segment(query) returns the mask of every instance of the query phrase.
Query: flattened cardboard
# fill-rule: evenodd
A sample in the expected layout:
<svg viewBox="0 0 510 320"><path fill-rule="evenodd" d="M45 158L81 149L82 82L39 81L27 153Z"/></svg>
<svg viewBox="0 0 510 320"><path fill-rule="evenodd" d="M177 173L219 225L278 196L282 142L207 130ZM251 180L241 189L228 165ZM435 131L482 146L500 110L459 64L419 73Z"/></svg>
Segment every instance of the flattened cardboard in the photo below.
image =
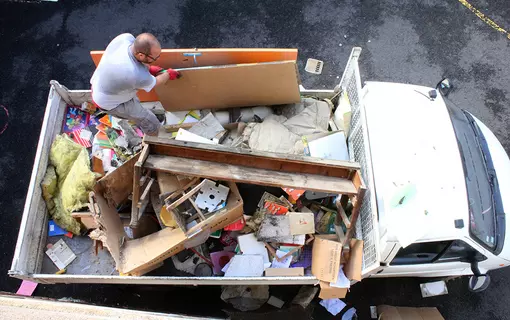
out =
<svg viewBox="0 0 510 320"><path fill-rule="evenodd" d="M282 61L276 62L232 65L179 69L183 77L174 81L169 81L164 85L156 88L157 95L165 110L172 111L224 108L250 106L287 104L300 102L299 81L296 61Z"/></svg>
<svg viewBox="0 0 510 320"><path fill-rule="evenodd" d="M290 225L290 231L292 235L307 234L314 234L315 232L314 214L311 212L291 212L288 213Z"/></svg>
<svg viewBox="0 0 510 320"><path fill-rule="evenodd" d="M325 239L317 236L314 241L312 252L312 274L320 280L327 282L335 282L337 281L340 263L342 247L341 243L334 241Z"/></svg>
<svg viewBox="0 0 510 320"><path fill-rule="evenodd" d="M360 281L362 280L362 274L361 276L362 268L363 244L362 240L355 239L351 239L350 244L350 258L346 263L343 270L346 276L349 280L353 280Z"/></svg>
<svg viewBox="0 0 510 320"><path fill-rule="evenodd" d="M298 49L256 48L224 48L202 49L192 48L194 49L162 49L161 54L156 64L164 69L173 68L185 68L234 64L253 63L278 61L297 60ZM138 90L138 96L141 101L158 101L158 97L154 90L147 92L143 90ZM91 51L90 54L96 68L100 61L104 51Z"/></svg>
<svg viewBox="0 0 510 320"><path fill-rule="evenodd" d="M265 271L265 276L274 276L272 277L279 276L279 277L286 276L304 276L304 268L302 267L298 267L294 268L267 268Z"/></svg>
<svg viewBox="0 0 510 320"><path fill-rule="evenodd" d="M125 233L117 211L113 208L108 206L107 202L101 196L97 196L101 214L101 219L105 219L109 228L105 228L107 241L109 250L117 264L117 268L121 274L126 274L141 275L155 265L176 254L184 249L187 243L202 235L206 232L213 232L224 227L243 216L243 202L235 183L229 182L230 191L226 207L200 223L194 227L188 233L189 238L181 229L177 228L176 229L166 228L141 238L127 241L121 246Z"/></svg>
<svg viewBox="0 0 510 320"><path fill-rule="evenodd" d="M346 295L348 291L348 288L341 288L331 287L329 283L328 282L320 281L320 288L319 298L324 299L332 299L336 298L340 299L345 298Z"/></svg>
<svg viewBox="0 0 510 320"><path fill-rule="evenodd" d="M377 307L377 311L379 315L379 320L445 320L443 316L440 313L437 308L431 307L414 308L410 307L397 307L386 305L381 305Z"/></svg>

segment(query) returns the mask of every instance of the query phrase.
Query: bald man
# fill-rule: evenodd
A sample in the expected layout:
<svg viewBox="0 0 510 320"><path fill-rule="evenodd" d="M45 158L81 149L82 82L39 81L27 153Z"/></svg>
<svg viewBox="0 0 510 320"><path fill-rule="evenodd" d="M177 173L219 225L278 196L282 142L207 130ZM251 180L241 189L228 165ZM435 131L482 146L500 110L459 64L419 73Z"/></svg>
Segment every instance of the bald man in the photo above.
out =
<svg viewBox="0 0 510 320"><path fill-rule="evenodd" d="M165 70L154 65L161 53L161 47L159 42L151 33L143 33L136 37L127 33L118 36L109 43L90 81L92 88L92 99L97 106L109 114L119 118L131 120L139 126L146 135L157 135L161 124L153 113L143 107L136 95L137 90L142 89L148 92L157 86L163 85L169 80L174 80L180 78L180 73L172 69Z"/></svg>

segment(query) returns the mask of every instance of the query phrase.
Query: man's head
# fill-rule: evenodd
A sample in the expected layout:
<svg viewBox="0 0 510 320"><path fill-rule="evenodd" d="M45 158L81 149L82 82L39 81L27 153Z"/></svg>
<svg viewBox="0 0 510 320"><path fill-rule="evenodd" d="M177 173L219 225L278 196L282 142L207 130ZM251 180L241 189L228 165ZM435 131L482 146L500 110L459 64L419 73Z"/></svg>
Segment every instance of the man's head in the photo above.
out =
<svg viewBox="0 0 510 320"><path fill-rule="evenodd" d="M142 33L136 37L133 47L134 54L136 59L141 62L148 65L154 63L159 57L161 53L161 46L159 42L153 34L147 33Z"/></svg>

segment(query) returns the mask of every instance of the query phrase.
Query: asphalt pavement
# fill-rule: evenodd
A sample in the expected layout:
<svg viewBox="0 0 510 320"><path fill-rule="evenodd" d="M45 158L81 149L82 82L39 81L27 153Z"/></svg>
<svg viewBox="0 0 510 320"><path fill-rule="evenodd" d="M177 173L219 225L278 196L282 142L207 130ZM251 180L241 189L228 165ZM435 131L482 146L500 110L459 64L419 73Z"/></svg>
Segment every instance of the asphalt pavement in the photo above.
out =
<svg viewBox="0 0 510 320"><path fill-rule="evenodd" d="M34 158L48 92L50 79L54 79L72 89L87 89L94 67L88 51L104 49L110 40L120 33L150 32L158 36L164 48L265 47L298 48L301 80L306 88L332 88L338 83L352 46L363 47L360 63L362 80L401 82L433 86L444 76L449 76L456 88L449 97L458 105L474 114L491 128L506 149L510 152L509 107L510 60L508 56L510 41L505 30L510 27L510 8L504 0L490 1L475 0L468 2L482 14L478 16L461 1L424 0L403 2L395 0L241 1L224 0L98 1L91 0L31 3L0 1L0 103L4 108L0 108L0 290L14 292L21 281L6 276L10 266ZM347 300L354 304L363 318L368 317L368 306L382 303L407 306L437 306L446 319L507 319L510 312L510 268L491 272L493 282L487 291L478 294L468 293L466 279L448 281L449 295L422 300L419 289L420 279L365 280L353 288ZM58 298L69 297L97 304L205 315L222 316L219 287L180 288L170 287L94 285L40 285L34 293L39 296ZM304 65L308 57L325 61L321 76L304 73ZM316 317L326 316L326 312L317 306ZM292 288L282 293L290 296Z"/></svg>

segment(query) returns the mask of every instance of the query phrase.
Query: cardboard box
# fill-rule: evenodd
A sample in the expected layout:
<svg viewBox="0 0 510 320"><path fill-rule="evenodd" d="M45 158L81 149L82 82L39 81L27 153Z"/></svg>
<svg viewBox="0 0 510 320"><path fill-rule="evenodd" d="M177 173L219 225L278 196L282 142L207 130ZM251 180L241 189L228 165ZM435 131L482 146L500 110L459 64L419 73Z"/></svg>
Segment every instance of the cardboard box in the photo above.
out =
<svg viewBox="0 0 510 320"><path fill-rule="evenodd" d="M445 320L439 312L437 308L425 307L421 308L401 307L397 307L385 305L379 305L377 309L380 320Z"/></svg>
<svg viewBox="0 0 510 320"><path fill-rule="evenodd" d="M299 75L295 61L281 61L279 62L271 62L203 67L180 69L182 76L178 81L170 81L166 84L155 88L160 101L166 111L191 110L213 108L222 108L297 103L301 100L299 88Z"/></svg>
<svg viewBox="0 0 510 320"><path fill-rule="evenodd" d="M231 182L228 183L230 190L226 207L200 223L194 227L187 235L178 228L174 229L168 228L163 229L157 232L141 238L132 240L127 240L118 214L114 207L109 206L105 199L99 194L95 195L98 206L101 213L99 219L103 236L102 240L106 245L116 262L119 273L127 275L130 274L142 275L143 270L150 270L152 266L160 263L170 257L183 250L187 243L193 242L196 238L204 236L212 232L219 230L243 216L243 201L235 183Z"/></svg>
<svg viewBox="0 0 510 320"><path fill-rule="evenodd" d="M295 268L267 268L265 271L265 276L304 276L304 268L302 267L297 267Z"/></svg>
<svg viewBox="0 0 510 320"><path fill-rule="evenodd" d="M288 212L290 227L290 231L292 235L309 234L315 234L315 229L314 214L311 212Z"/></svg>
<svg viewBox="0 0 510 320"><path fill-rule="evenodd" d="M318 235L315 238L312 250L312 274L320 280L327 282L336 282L338 277L342 249L342 245L339 242L326 239Z"/></svg>
<svg viewBox="0 0 510 320"><path fill-rule="evenodd" d="M351 239L350 244L350 249L349 256L350 256L348 260L345 264L343 269L346 276L349 280L353 280L360 281L362 280L362 274L361 276L362 268L363 244L362 240L355 239Z"/></svg>
<svg viewBox="0 0 510 320"><path fill-rule="evenodd" d="M345 297L348 291L348 288L343 288L331 287L329 283L329 282L320 281L320 289L319 298L324 299L332 299L337 298L341 299Z"/></svg>

